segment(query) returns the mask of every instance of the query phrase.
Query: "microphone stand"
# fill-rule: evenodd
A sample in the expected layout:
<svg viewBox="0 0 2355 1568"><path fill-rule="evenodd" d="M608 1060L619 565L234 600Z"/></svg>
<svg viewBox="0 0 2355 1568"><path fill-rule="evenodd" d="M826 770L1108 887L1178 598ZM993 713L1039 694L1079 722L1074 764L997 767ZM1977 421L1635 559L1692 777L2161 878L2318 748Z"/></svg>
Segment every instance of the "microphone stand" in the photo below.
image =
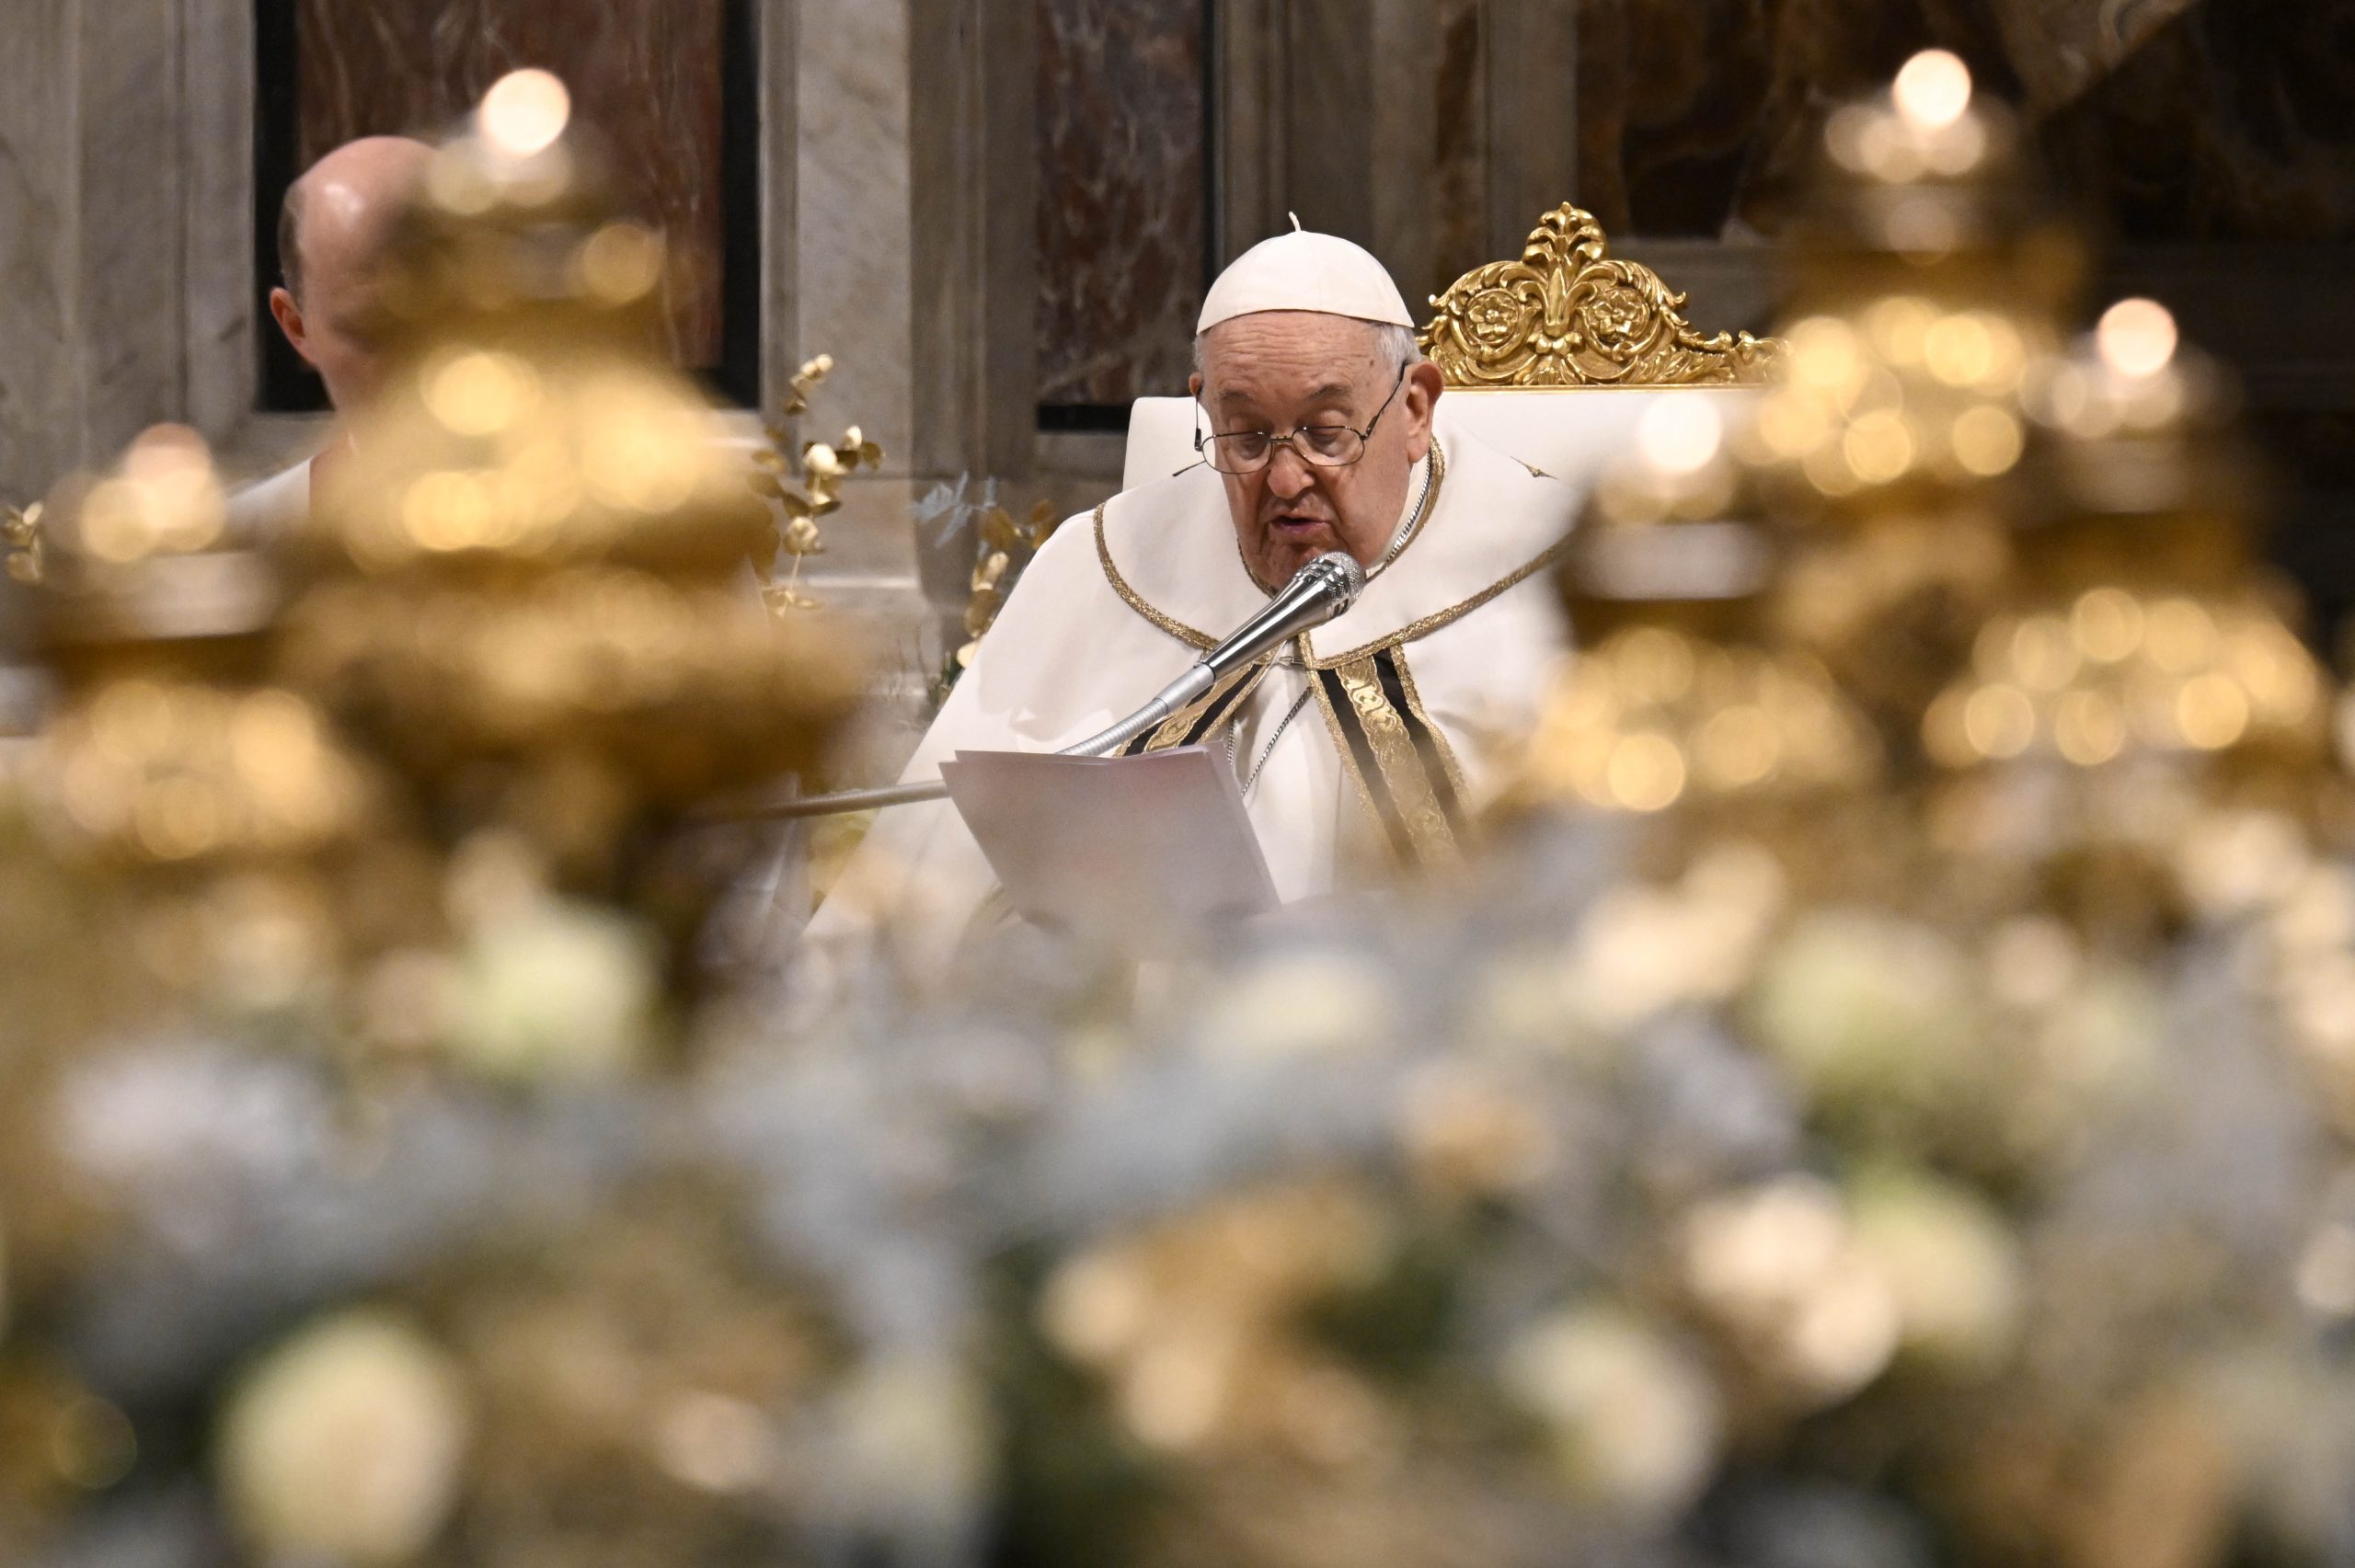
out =
<svg viewBox="0 0 2355 1568"><path fill-rule="evenodd" d="M1349 609L1364 585L1364 570L1344 552L1330 552L1304 565L1267 606L1136 711L1108 728L1053 753L1063 757L1100 756L1114 751L1157 727L1212 689L1225 675L1252 664L1294 635L1336 618ZM947 798L947 784L936 779L883 786L846 790L760 805L729 815L749 819L799 819Z"/></svg>

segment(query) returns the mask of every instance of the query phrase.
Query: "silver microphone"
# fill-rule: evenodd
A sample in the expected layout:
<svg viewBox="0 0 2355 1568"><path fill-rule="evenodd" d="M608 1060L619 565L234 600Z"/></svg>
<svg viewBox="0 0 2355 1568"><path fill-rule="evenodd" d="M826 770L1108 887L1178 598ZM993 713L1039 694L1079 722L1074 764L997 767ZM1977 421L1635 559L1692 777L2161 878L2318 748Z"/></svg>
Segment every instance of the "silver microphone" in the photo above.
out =
<svg viewBox="0 0 2355 1568"><path fill-rule="evenodd" d="M1069 756L1098 755L1111 751L1200 699L1224 677L1255 662L1300 634L1340 616L1354 604L1367 580L1362 567L1348 553L1332 550L1305 564L1263 608L1131 715L1107 729L1058 753Z"/></svg>

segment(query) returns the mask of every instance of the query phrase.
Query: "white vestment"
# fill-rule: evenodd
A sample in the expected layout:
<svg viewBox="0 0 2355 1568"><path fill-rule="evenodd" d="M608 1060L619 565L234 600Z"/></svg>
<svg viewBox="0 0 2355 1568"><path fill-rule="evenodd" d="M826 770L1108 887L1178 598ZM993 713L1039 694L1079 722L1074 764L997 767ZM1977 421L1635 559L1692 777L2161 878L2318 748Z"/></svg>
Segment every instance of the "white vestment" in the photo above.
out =
<svg viewBox="0 0 2355 1568"><path fill-rule="evenodd" d="M1266 756L1245 803L1279 895L1286 903L1331 892L1362 864L1442 864L1460 851L1471 820L1530 736L1568 632L1546 567L1576 518L1579 494L1454 428L1443 398L1435 410L1435 453L1409 477L1411 533L1346 614L1305 635L1238 692L1223 687L1152 738L1157 747L1191 739L1234 751L1240 777ZM940 761L961 750L1053 750L1096 734L1134 709L1268 601L1241 558L1220 475L1202 465L1123 493L1061 527L1039 552L907 766L905 780L936 779ZM909 974L938 973L996 888L985 858L949 802L884 808L804 934L806 957L831 973L879 933Z"/></svg>
<svg viewBox="0 0 2355 1568"><path fill-rule="evenodd" d="M286 470L238 489L227 498L227 520L230 537L243 545L266 545L304 530L311 515L314 460L307 460Z"/></svg>

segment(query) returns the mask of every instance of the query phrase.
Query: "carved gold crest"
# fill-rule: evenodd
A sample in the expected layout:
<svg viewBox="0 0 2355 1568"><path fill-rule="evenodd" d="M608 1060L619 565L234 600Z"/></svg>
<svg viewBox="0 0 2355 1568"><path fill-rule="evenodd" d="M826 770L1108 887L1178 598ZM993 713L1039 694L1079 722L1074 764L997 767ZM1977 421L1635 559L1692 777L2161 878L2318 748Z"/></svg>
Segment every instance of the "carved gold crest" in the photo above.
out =
<svg viewBox="0 0 2355 1568"><path fill-rule="evenodd" d="M1748 385L1764 381L1781 343L1743 333L1704 338L1680 313L1688 296L1672 291L1647 266L1608 258L1606 237L1593 215L1567 203L1547 213L1517 260L1491 263L1466 274L1430 302L1438 312L1419 335L1422 348L1452 388Z"/></svg>

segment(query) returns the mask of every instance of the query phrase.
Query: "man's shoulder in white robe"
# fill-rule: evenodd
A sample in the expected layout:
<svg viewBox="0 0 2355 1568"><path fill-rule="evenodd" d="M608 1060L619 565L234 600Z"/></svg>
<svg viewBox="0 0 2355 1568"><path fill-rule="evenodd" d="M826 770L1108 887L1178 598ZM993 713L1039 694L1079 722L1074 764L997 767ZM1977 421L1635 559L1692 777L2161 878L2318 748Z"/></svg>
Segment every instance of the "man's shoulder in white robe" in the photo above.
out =
<svg viewBox="0 0 2355 1568"><path fill-rule="evenodd" d="M238 488L227 499L227 524L232 538L249 544L266 544L301 532L308 523L312 508L314 460L305 460L283 471Z"/></svg>

